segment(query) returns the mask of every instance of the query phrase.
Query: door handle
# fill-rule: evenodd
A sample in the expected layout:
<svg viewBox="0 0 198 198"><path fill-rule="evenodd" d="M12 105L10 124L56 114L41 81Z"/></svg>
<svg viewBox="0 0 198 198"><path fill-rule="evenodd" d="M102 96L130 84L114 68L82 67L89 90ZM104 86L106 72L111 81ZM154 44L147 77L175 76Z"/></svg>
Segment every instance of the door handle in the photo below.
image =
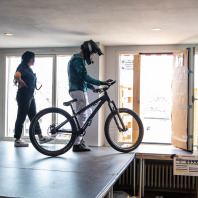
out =
<svg viewBox="0 0 198 198"><path fill-rule="evenodd" d="M195 98L193 95L192 97L192 101L195 102L193 101L198 100L198 98Z"/></svg>

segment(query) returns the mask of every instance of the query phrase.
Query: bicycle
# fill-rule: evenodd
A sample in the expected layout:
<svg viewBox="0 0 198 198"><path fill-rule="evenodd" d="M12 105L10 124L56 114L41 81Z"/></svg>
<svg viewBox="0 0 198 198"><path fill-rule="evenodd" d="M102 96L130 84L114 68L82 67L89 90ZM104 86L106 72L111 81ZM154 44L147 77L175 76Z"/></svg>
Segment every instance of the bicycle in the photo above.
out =
<svg viewBox="0 0 198 198"><path fill-rule="evenodd" d="M76 137L80 135L85 135L87 126L90 126L92 120L98 111L106 101L111 112L108 116L106 120L104 129L106 138L108 142L112 147L118 151L123 152L128 152L132 151L139 146L142 140L144 131L143 125L141 120L139 116L133 111L129 109L125 108L117 108L114 101L109 98L107 91L117 81L113 81L104 87L96 90L99 94L103 93L103 95L82 109L78 112L75 112L73 105L77 100L75 99L63 103L64 106L70 106L72 111L72 115L62 109L54 107L44 109L35 115L30 125L30 139L34 147L41 153L45 155L51 156L55 156L63 154L69 150L73 145ZM36 127L39 122L43 134L46 133L54 139L52 141L45 144L40 144L37 136L36 135ZM81 129L77 117L77 116L89 108L96 105L97 105L85 123Z"/></svg>

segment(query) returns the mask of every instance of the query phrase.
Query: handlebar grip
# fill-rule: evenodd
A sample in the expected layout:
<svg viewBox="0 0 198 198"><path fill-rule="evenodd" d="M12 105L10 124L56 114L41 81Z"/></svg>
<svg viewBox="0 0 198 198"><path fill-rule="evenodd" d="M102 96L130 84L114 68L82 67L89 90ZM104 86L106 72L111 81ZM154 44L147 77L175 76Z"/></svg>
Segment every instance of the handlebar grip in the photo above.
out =
<svg viewBox="0 0 198 198"><path fill-rule="evenodd" d="M112 85L116 83L116 80L112 82L109 84Z"/></svg>

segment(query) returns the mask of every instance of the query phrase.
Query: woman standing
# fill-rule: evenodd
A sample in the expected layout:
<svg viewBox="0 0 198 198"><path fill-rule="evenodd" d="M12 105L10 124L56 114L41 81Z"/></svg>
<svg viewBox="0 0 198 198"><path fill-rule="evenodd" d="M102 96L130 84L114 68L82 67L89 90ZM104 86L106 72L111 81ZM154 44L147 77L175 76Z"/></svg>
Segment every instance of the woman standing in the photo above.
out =
<svg viewBox="0 0 198 198"><path fill-rule="evenodd" d="M33 52L27 51L22 55L22 61L20 65L17 68L16 72L14 76L17 84L18 81L18 89L16 98L17 100L18 108L18 112L16 121L15 126L15 133L14 137L16 138L15 143L15 147L25 147L29 146L29 144L23 140L21 138L22 131L24 122L26 118L27 114L30 120L31 121L36 114L36 106L34 97L34 93L36 86L36 82L37 80L36 75L31 68L32 65L34 65L35 59L35 55ZM40 144L42 144L50 141L53 140L52 138L47 136L43 136L38 122L36 127L39 140Z"/></svg>

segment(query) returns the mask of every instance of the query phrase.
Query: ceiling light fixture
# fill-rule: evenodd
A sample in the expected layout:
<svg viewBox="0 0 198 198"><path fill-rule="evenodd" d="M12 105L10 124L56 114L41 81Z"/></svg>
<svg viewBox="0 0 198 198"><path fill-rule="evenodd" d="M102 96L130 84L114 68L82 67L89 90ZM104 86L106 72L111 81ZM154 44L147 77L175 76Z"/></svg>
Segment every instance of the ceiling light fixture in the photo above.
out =
<svg viewBox="0 0 198 198"><path fill-rule="evenodd" d="M152 28L153 31L161 31L163 29L161 28L155 27L157 28Z"/></svg>
<svg viewBox="0 0 198 198"><path fill-rule="evenodd" d="M4 33L4 35L9 36L13 36L13 33Z"/></svg>

